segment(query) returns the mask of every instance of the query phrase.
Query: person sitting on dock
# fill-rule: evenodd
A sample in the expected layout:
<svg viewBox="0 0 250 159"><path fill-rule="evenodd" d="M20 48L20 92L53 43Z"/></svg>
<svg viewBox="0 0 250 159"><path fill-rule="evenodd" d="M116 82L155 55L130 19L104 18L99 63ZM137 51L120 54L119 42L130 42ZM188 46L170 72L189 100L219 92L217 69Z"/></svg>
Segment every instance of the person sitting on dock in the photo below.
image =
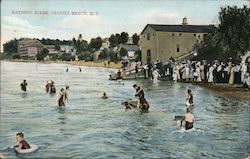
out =
<svg viewBox="0 0 250 159"><path fill-rule="evenodd" d="M24 140L24 136L23 133L20 132L16 134L16 141L20 144L13 146L16 148L18 148L18 150L25 149L30 149L31 148L29 144L28 144L26 140Z"/></svg>
<svg viewBox="0 0 250 159"><path fill-rule="evenodd" d="M105 92L104 92L102 97L100 98L104 99L108 99L108 97Z"/></svg>
<svg viewBox="0 0 250 159"><path fill-rule="evenodd" d="M22 80L24 81L19 85L21 86L21 90L25 92L27 91L27 84L26 80Z"/></svg>

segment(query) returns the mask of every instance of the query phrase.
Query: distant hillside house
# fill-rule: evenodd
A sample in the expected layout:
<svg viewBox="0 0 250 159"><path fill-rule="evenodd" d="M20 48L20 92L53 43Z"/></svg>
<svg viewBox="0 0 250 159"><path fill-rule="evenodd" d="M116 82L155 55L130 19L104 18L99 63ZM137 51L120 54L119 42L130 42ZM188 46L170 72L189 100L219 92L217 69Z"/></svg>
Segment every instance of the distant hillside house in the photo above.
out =
<svg viewBox="0 0 250 159"><path fill-rule="evenodd" d="M133 38L132 37L128 37L128 40L126 44L133 44Z"/></svg>
<svg viewBox="0 0 250 159"><path fill-rule="evenodd" d="M119 44L119 45L116 51L118 54L120 58L121 56L120 57L119 53L122 48L126 50L127 50L128 54L127 57L130 59L135 59L136 53L138 51L140 51L140 49L138 45L124 44Z"/></svg>
<svg viewBox="0 0 250 159"><path fill-rule="evenodd" d="M43 46L38 40L26 38L21 40L18 43L18 52L20 56L35 56L42 50Z"/></svg>
<svg viewBox="0 0 250 159"><path fill-rule="evenodd" d="M203 38L214 31L214 26L210 25L187 25L187 18L183 18L183 22L182 25L167 25L147 24L141 33L139 44L142 52L142 63L144 64L153 61L161 60L163 62L169 61L170 57L175 58L186 54L194 50L194 45L205 42Z"/></svg>
<svg viewBox="0 0 250 159"><path fill-rule="evenodd" d="M111 47L110 46L109 38L105 38L103 39L102 40L102 45L100 49L101 50L107 49Z"/></svg>
<svg viewBox="0 0 250 159"><path fill-rule="evenodd" d="M57 54L58 52L55 47L55 45L44 45L44 47L48 49L50 55L51 54Z"/></svg>
<svg viewBox="0 0 250 159"><path fill-rule="evenodd" d="M66 45L60 45L60 51L63 53L71 54L72 55L76 55L76 48L74 46Z"/></svg>

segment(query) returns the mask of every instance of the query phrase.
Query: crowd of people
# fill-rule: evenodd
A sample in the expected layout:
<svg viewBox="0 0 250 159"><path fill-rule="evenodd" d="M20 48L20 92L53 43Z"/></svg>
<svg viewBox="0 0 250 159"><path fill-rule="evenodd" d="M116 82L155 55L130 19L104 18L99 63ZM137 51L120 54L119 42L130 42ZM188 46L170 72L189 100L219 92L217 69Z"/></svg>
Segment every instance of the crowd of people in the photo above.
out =
<svg viewBox="0 0 250 159"><path fill-rule="evenodd" d="M180 62L175 62L173 59L163 65L163 63L159 61L149 63L141 67L143 68L144 78L150 77L155 82L158 77L164 76L168 77L175 82L181 81L190 82L199 82L218 83L241 84L246 88L250 88L250 61L244 62L238 62L231 59L226 60L228 61L218 61L216 60L209 63L205 60L199 61L194 61L184 60Z"/></svg>

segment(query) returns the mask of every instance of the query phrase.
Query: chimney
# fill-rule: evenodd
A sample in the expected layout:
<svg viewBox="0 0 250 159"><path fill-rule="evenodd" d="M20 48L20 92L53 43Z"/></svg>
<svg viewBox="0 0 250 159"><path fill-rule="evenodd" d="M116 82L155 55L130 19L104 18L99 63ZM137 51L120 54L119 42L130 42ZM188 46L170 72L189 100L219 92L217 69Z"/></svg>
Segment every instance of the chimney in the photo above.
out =
<svg viewBox="0 0 250 159"><path fill-rule="evenodd" d="M185 16L183 19L182 25L187 25L188 23L187 22L187 18Z"/></svg>

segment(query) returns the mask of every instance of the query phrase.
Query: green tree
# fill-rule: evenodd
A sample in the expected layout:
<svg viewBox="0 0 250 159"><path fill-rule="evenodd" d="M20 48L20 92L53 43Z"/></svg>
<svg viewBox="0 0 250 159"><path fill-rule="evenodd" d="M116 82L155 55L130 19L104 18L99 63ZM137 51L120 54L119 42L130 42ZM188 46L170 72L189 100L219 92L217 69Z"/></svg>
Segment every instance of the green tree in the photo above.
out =
<svg viewBox="0 0 250 159"><path fill-rule="evenodd" d="M47 48L43 48L41 52L36 55L37 59L37 60L41 61L45 59L44 58L48 55L49 51Z"/></svg>
<svg viewBox="0 0 250 159"><path fill-rule="evenodd" d="M11 40L7 42L4 44L3 45L3 49L4 53L8 55L12 55L18 53L18 40L16 39L12 40Z"/></svg>
<svg viewBox="0 0 250 159"><path fill-rule="evenodd" d="M249 41L250 35L250 9L246 5L242 8L238 8L237 6L228 6L226 7L222 7L219 13L219 20L220 22L214 34L213 39L213 45L220 48L223 52L223 53L228 55L226 56L237 57L243 54L248 50L250 50L250 39Z"/></svg>
<svg viewBox="0 0 250 159"><path fill-rule="evenodd" d="M122 48L120 50L120 57L123 57L127 55L128 53L128 51L126 49Z"/></svg>
<svg viewBox="0 0 250 159"><path fill-rule="evenodd" d="M50 56L50 59L54 61L59 60L57 59L61 59L60 58L59 54L54 54Z"/></svg>
<svg viewBox="0 0 250 159"><path fill-rule="evenodd" d="M98 59L106 60L108 57L109 53L107 49L106 49L102 50L102 51L98 57Z"/></svg>
<svg viewBox="0 0 250 159"><path fill-rule="evenodd" d="M59 39L56 39L54 42L55 48L56 50L60 50L60 43Z"/></svg>
<svg viewBox="0 0 250 159"><path fill-rule="evenodd" d="M20 55L18 54L13 54L12 57L12 59L20 59Z"/></svg>
<svg viewBox="0 0 250 159"><path fill-rule="evenodd" d="M117 55L114 51L110 51L112 52L109 52L109 58L111 62L116 62L117 60Z"/></svg>
<svg viewBox="0 0 250 159"><path fill-rule="evenodd" d="M78 55L82 53L80 52L86 51L88 47L87 41L83 40L82 41L82 36L80 33L77 41L75 37L72 39L72 43L74 47L75 45L76 51L76 52Z"/></svg>
<svg viewBox="0 0 250 159"><path fill-rule="evenodd" d="M123 44L127 43L128 39L128 33L124 32L123 31L120 35L119 44Z"/></svg>
<svg viewBox="0 0 250 159"><path fill-rule="evenodd" d="M110 45L112 47L114 47L118 45L118 40L119 34L113 35L115 34L112 34L109 39Z"/></svg>
<svg viewBox="0 0 250 159"><path fill-rule="evenodd" d="M93 57L93 55L88 51L85 51L81 52L78 56L78 58L79 60L92 61Z"/></svg>
<svg viewBox="0 0 250 159"><path fill-rule="evenodd" d="M139 41L140 38L139 37L136 32L135 35L134 33L132 37L133 41L133 44L137 45Z"/></svg>
<svg viewBox="0 0 250 159"><path fill-rule="evenodd" d="M99 37L91 39L90 44L89 42L89 47L90 49L95 48L93 49L99 50L102 45L102 41L101 37Z"/></svg>
<svg viewBox="0 0 250 159"><path fill-rule="evenodd" d="M75 60L75 56L65 53L64 52L61 56L61 60L64 61L72 61L70 60L74 61Z"/></svg>

